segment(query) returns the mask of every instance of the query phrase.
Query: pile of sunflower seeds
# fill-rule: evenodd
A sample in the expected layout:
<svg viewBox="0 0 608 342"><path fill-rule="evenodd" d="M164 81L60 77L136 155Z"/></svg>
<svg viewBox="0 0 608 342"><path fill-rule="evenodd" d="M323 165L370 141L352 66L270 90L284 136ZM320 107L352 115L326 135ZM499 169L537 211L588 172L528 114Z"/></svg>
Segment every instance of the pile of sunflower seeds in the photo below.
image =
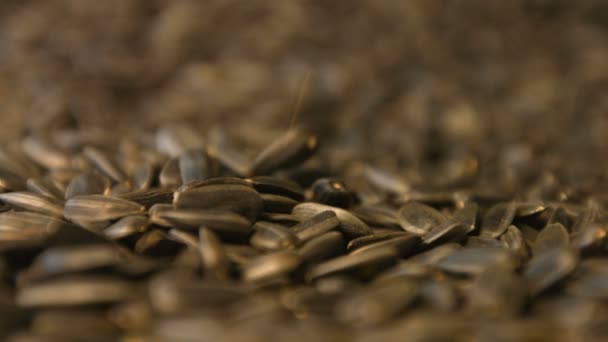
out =
<svg viewBox="0 0 608 342"><path fill-rule="evenodd" d="M291 128L249 157L225 139L204 135L187 126L161 128L151 134L102 143L78 134L30 135L0 150L0 277L0 333L9 341L321 341L601 341L608 335L608 271L605 197L565 189L553 178L547 175L523 194L513 194L459 181L426 187L371 165L355 165L341 175L326 175L322 164L314 163L319 138L300 128ZM473 162L464 159L457 181L477 175Z"/></svg>

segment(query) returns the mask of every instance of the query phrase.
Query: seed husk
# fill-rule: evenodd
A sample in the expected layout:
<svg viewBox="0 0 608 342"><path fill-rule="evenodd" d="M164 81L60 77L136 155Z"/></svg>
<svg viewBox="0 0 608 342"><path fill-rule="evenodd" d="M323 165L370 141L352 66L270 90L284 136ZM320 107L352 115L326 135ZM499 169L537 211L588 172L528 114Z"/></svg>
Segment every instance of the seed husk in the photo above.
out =
<svg viewBox="0 0 608 342"><path fill-rule="evenodd" d="M302 259L298 254L290 251L280 251L258 257L243 267L242 274L243 280L246 282L261 282L271 280L271 279L287 275L294 271L300 266Z"/></svg>
<svg viewBox="0 0 608 342"><path fill-rule="evenodd" d="M313 281L323 277L333 276L339 274L351 274L365 279L370 277L395 263L397 254L394 248L389 247L374 249L364 253L346 255L337 257L318 264L311 268L306 277L309 281Z"/></svg>
<svg viewBox="0 0 608 342"><path fill-rule="evenodd" d="M534 255L538 255L543 253L549 250L556 248L564 249L569 247L570 243L570 238L568 232L564 226L558 223L554 223L548 225L541 230L537 236L532 247L532 251Z"/></svg>
<svg viewBox="0 0 608 342"><path fill-rule="evenodd" d="M297 251L304 261L313 264L338 255L344 252L345 246L344 236L341 232L335 231L331 231L313 238L304 243Z"/></svg>
<svg viewBox="0 0 608 342"><path fill-rule="evenodd" d="M231 211L245 216L248 220L253 221L259 216L263 208L263 201L260 195L251 187L239 185L208 185L188 191L174 193L173 204L178 208L209 209L218 209Z"/></svg>
<svg viewBox="0 0 608 342"><path fill-rule="evenodd" d="M183 229L191 230L196 229L201 226L205 226L221 236L241 238L249 235L251 231L251 222L244 217L238 214L229 211L212 209L201 210L199 209L176 209L171 206L168 206L161 210L150 210L150 215L156 223L166 223L162 225L174 226ZM161 208L157 204L157 208Z"/></svg>
<svg viewBox="0 0 608 342"><path fill-rule="evenodd" d="M179 159L173 158L166 161L162 167L159 174L159 183L163 188L174 189L178 187L182 184L181 179L181 175L179 167Z"/></svg>
<svg viewBox="0 0 608 342"><path fill-rule="evenodd" d="M481 225L481 235L497 238L504 233L512 222L516 213L517 205L513 202L504 202L495 205L489 209L487 213L484 216Z"/></svg>
<svg viewBox="0 0 608 342"><path fill-rule="evenodd" d="M442 214L433 208L424 204L416 202L408 202L399 210L398 217L399 223L403 230L416 235L420 236L424 235L433 228L439 226L447 220Z"/></svg>
<svg viewBox="0 0 608 342"><path fill-rule="evenodd" d="M558 248L554 248L533 257L524 269L523 276L528 285L529 290L532 295L537 295L560 281L574 271L578 263L578 258L575 253L568 249Z"/></svg>
<svg viewBox="0 0 608 342"><path fill-rule="evenodd" d="M149 224L148 217L141 215L132 215L130 216L126 216L120 219L111 225L104 229L103 234L107 237L114 240L121 239L135 234L142 233L146 230Z"/></svg>
<svg viewBox="0 0 608 342"><path fill-rule="evenodd" d="M218 237L209 229L203 227L199 229L199 247L204 271L207 278L222 280L228 279L230 271L230 266L228 257Z"/></svg>
<svg viewBox="0 0 608 342"><path fill-rule="evenodd" d="M112 158L103 151L97 148L90 146L86 146L82 152L84 157L88 159L100 172L106 175L116 182L121 182L126 179L126 175L115 162Z"/></svg>
<svg viewBox="0 0 608 342"><path fill-rule="evenodd" d="M301 222L291 228L293 233L300 243L304 242L328 232L335 229L340 225L340 221L337 216L333 211L324 211L307 220Z"/></svg>
<svg viewBox="0 0 608 342"><path fill-rule="evenodd" d="M73 197L83 195L95 195L97 194L106 195L110 193L111 182L109 178L98 173L83 173L72 179L66 189L64 198L67 200Z"/></svg>
<svg viewBox="0 0 608 342"><path fill-rule="evenodd" d="M36 193L23 191L21 192L0 193L0 200L12 206L55 217L63 217L63 203L59 201Z"/></svg>
<svg viewBox="0 0 608 342"><path fill-rule="evenodd" d="M118 219L127 216L141 214L145 212L145 207L137 203L115 197L99 195L86 195L82 196L77 196L70 199L65 203L65 209L64 216L70 220L83 221L91 221L95 222Z"/></svg>
<svg viewBox="0 0 608 342"><path fill-rule="evenodd" d="M263 204L265 212L284 213L291 213L293 207L299 203L299 202L289 197L279 195L269 194L260 194L263 200Z"/></svg>
<svg viewBox="0 0 608 342"><path fill-rule="evenodd" d="M304 200L304 193L302 189L298 184L286 179L268 176L255 176L257 177L248 178L247 180L258 192L263 193L279 195L289 197L297 201L301 201Z"/></svg>
<svg viewBox="0 0 608 342"><path fill-rule="evenodd" d="M318 141L317 137L310 135L299 129L291 129L278 138L259 153L249 168L249 174L254 175L263 175L268 174L278 169L293 166L306 160L315 153L318 147Z"/></svg>
<svg viewBox="0 0 608 342"><path fill-rule="evenodd" d="M16 301L19 306L26 307L46 307L50 306L59 307L88 305L103 304L108 304L123 301L133 295L134 286L128 282L117 279L101 277L97 277L75 278L69 277L42 283L29 285L21 288L17 293L16 297Z"/></svg>
<svg viewBox="0 0 608 342"><path fill-rule="evenodd" d="M179 157L178 162L178 167L180 172L181 180L181 184L187 184L193 181L201 180L207 177L208 172L207 169L207 156L205 152L200 150L191 150L184 153Z"/></svg>
<svg viewBox="0 0 608 342"><path fill-rule="evenodd" d="M336 215L340 222L340 230L348 237L357 237L372 234L373 232L370 227L348 211L343 209L316 203L305 202L307 203L301 203L294 207L292 214L301 221L305 221L325 211L333 211Z"/></svg>
<svg viewBox="0 0 608 342"><path fill-rule="evenodd" d="M253 225L254 232L250 240L250 244L254 247L263 250L275 250L293 248L298 244L298 240L291 230L281 225L263 221L258 221Z"/></svg>

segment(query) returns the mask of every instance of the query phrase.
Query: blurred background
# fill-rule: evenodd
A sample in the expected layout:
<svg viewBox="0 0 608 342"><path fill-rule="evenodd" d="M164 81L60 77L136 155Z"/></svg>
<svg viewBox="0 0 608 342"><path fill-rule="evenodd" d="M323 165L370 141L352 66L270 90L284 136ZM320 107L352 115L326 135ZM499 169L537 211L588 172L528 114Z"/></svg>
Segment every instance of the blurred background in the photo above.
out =
<svg viewBox="0 0 608 342"><path fill-rule="evenodd" d="M150 132L167 125L184 122L205 134L218 127L245 145L259 146L288 128L300 92L303 99L296 122L320 135L324 144L341 157L357 154L360 159L398 166L463 150L492 159L493 155L508 156L510 162L523 162L537 155L554 155L582 160L608 147L608 96L608 1L528 0L499 1L475 0L294 0L290 1L188 0L59 0L49 1L3 0L0 4L0 110L1 139L5 142L25 133L66 128L127 134L142 130Z"/></svg>

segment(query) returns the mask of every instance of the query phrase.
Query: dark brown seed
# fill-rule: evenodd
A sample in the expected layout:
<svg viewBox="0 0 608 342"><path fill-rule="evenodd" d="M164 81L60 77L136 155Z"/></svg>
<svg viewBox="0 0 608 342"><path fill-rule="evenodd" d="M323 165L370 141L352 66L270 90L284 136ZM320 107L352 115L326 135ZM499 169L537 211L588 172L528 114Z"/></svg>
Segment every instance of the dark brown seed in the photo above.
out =
<svg viewBox="0 0 608 342"><path fill-rule="evenodd" d="M26 186L29 191L40 194L47 197L59 200L64 200L64 191L54 182L50 178L46 177L47 178L29 178L26 183Z"/></svg>
<svg viewBox="0 0 608 342"><path fill-rule="evenodd" d="M293 207L299 203L299 202L289 197L279 195L269 194L262 194L261 196L263 200L264 210L265 212L286 213L291 213Z"/></svg>
<svg viewBox="0 0 608 342"><path fill-rule="evenodd" d="M399 223L403 230L413 234L421 236L424 235L432 229L440 225L446 221L446 218L439 212L433 208L424 204L416 202L408 202L399 210L398 215Z"/></svg>
<svg viewBox="0 0 608 342"><path fill-rule="evenodd" d="M530 254L525 240L520 230L515 226L511 225L504 234L500 237L500 241L502 241L506 247L510 250L522 260L527 260Z"/></svg>
<svg viewBox="0 0 608 342"><path fill-rule="evenodd" d="M407 232L399 231L388 231L384 232L374 232L374 234L361 237L350 240L347 246L348 251L352 252L360 248L383 241L398 237L409 235Z"/></svg>
<svg viewBox="0 0 608 342"><path fill-rule="evenodd" d="M95 222L118 219L127 216L141 214L145 212L145 207L137 203L114 197L99 195L87 195L83 196L77 196L70 199L66 202L64 211L65 217L71 220L82 221L91 221Z"/></svg>
<svg viewBox="0 0 608 342"><path fill-rule="evenodd" d="M350 211L360 219L369 225L379 227L400 227L397 213L391 208L387 206L377 205L365 205L357 207Z"/></svg>
<svg viewBox="0 0 608 342"><path fill-rule="evenodd" d="M172 157L177 157L187 151L194 149L204 149L205 146L204 141L199 133L193 128L187 125L175 125L171 126L163 127L156 132L155 139L156 147L159 151Z"/></svg>
<svg viewBox="0 0 608 342"><path fill-rule="evenodd" d="M391 319L404 311L407 307L413 303L417 296L418 292L418 287L415 282L404 279L395 279L393 280L370 286L371 287L359 290L358 293L348 296L337 305L336 312L338 319L345 323L357 326L375 326Z"/></svg>
<svg viewBox="0 0 608 342"><path fill-rule="evenodd" d="M572 243L573 246L580 251L586 253L601 253L602 248L605 244L606 239L608 235L608 230L605 225L595 224L591 224L580 230L574 237Z"/></svg>
<svg viewBox="0 0 608 342"><path fill-rule="evenodd" d="M397 254L401 257L406 257L415 253L420 245L421 244L421 240L418 236L407 234L403 236L396 237L382 241L376 242L359 248L351 252L350 254L356 254L365 253L375 249L390 247L394 248Z"/></svg>
<svg viewBox="0 0 608 342"><path fill-rule="evenodd" d="M148 218L146 216L138 215L133 215L124 217L119 220L105 229L104 228L103 234L107 237L114 240L121 239L128 236L135 234L144 232L147 228L149 224Z"/></svg>
<svg viewBox="0 0 608 342"><path fill-rule="evenodd" d="M176 207L181 208L208 209L221 209L235 212L245 216L248 220L253 221L259 216L263 208L263 201L260 195L251 187L239 185L208 185L188 191L175 193L173 202Z"/></svg>
<svg viewBox="0 0 608 342"><path fill-rule="evenodd" d="M242 275L244 282L259 282L266 281L289 274L299 267L302 261L301 257L294 252L288 251L281 251L262 256L255 259L243 266Z"/></svg>
<svg viewBox="0 0 608 342"><path fill-rule="evenodd" d="M21 145L23 151L31 160L48 169L68 169L71 165L71 159L68 154L53 146L49 143L33 136L29 136L24 138Z"/></svg>
<svg viewBox="0 0 608 342"><path fill-rule="evenodd" d="M419 290L419 296L423 305L430 308L432 310L436 310L442 312L452 312L458 307L460 299L455 285L448 281L442 281L428 280L421 283Z"/></svg>
<svg viewBox="0 0 608 342"><path fill-rule="evenodd" d="M172 203L173 197L173 192L165 189L151 189L147 190L143 190L126 192L115 196L125 200L134 202L144 206L144 207L148 208L156 204L168 204Z"/></svg>
<svg viewBox="0 0 608 342"><path fill-rule="evenodd" d="M185 184L206 178L208 173L207 168L207 157L205 152L200 150L191 150L184 153L179 157L178 162L178 167L180 171L181 179L181 183Z"/></svg>
<svg viewBox="0 0 608 342"><path fill-rule="evenodd" d="M351 274L362 278L367 279L392 265L396 262L397 254L393 247L389 247L370 250L370 251L353 255L351 254L334 258L316 265L308 272L306 277L308 281L313 281L323 277L332 276L338 274Z"/></svg>
<svg viewBox="0 0 608 342"><path fill-rule="evenodd" d="M11 206L28 210L55 217L63 217L63 203L57 200L31 192L24 192L13 192L0 194L0 200Z"/></svg>
<svg viewBox="0 0 608 342"><path fill-rule="evenodd" d="M542 254L534 256L524 268L523 276L528 285L529 290L532 295L536 295L560 281L574 271L578 263L578 259L575 253L568 249L555 248L547 251Z"/></svg>
<svg viewBox="0 0 608 342"><path fill-rule="evenodd" d="M250 244L254 247L263 250L276 250L290 248L295 248L298 242L296 237L289 228L280 225L263 221L258 221L253 225L254 233L250 240Z"/></svg>
<svg viewBox="0 0 608 342"><path fill-rule="evenodd" d="M60 307L98 304L113 303L122 301L132 296L134 292L134 286L126 281L111 278L91 277L85 278L63 278L56 280L26 286L19 289L16 296L17 305L24 307L30 307L53 306Z"/></svg>
<svg viewBox="0 0 608 342"><path fill-rule="evenodd" d="M457 251L462 249L462 245L455 243L446 243L412 257L408 260L418 262L424 265L434 265L436 264L445 257Z"/></svg>
<svg viewBox="0 0 608 342"><path fill-rule="evenodd" d="M301 203L294 207L292 214L301 221L306 221L325 211L333 211L336 215L340 222L340 230L344 233L346 237L357 237L373 234L373 230L355 216L346 210L321 204L308 202L306 203Z"/></svg>
<svg viewBox="0 0 608 342"><path fill-rule="evenodd" d="M507 250L503 248L489 247L478 247L474 248L465 248L454 252L444 257L437 263L437 267L447 272L469 275L479 274L488 268L500 266L513 269L517 266L517 262L512 254Z"/></svg>
<svg viewBox="0 0 608 342"><path fill-rule="evenodd" d="M275 177L265 176L258 176L247 179L247 182L251 183L254 188L259 192L263 194L265 193L286 196L298 201L304 200L304 194L302 188L298 184L286 179L279 178Z"/></svg>
<svg viewBox="0 0 608 342"><path fill-rule="evenodd" d="M50 248L39 254L33 263L21 277L20 280L31 281L36 281L58 275L87 271L117 265L126 259L115 246L107 244L89 244L78 246L69 246Z"/></svg>
<svg viewBox="0 0 608 342"><path fill-rule="evenodd" d="M251 187L251 183L246 180L241 178L231 177L215 177L202 180L198 180L190 182L191 183L181 185L175 192L185 192L197 189L205 186L212 185L241 185Z"/></svg>
<svg viewBox="0 0 608 342"><path fill-rule="evenodd" d="M461 239L466 236L468 229L461 223L453 220L449 220L432 229L421 237L426 245L448 241L457 241Z"/></svg>
<svg viewBox="0 0 608 342"><path fill-rule="evenodd" d="M343 182L337 179L321 178L314 182L311 187L312 195L312 201L336 207L347 208L351 207L354 201L354 197Z"/></svg>
<svg viewBox="0 0 608 342"><path fill-rule="evenodd" d="M291 228L293 233L300 242L304 242L328 232L337 228L340 224L340 222L336 215L333 211L324 211L305 221L299 223Z"/></svg>
<svg viewBox="0 0 608 342"><path fill-rule="evenodd" d="M345 248L344 236L341 232L331 231L313 238L304 243L298 250L298 254L302 257L302 259L308 263L315 263L338 255L343 253Z"/></svg>
<svg viewBox="0 0 608 342"><path fill-rule="evenodd" d="M268 174L281 168L293 166L306 160L314 154L318 146L318 140L315 136L307 134L299 129L291 129L287 132L278 138L258 154L249 169L250 175L261 175Z"/></svg>
<svg viewBox="0 0 608 342"><path fill-rule="evenodd" d="M532 201L530 202L525 202L517 203L516 206L517 207L515 216L519 217L525 217L541 213L547 208L542 201Z"/></svg>
<svg viewBox="0 0 608 342"><path fill-rule="evenodd" d="M189 209L176 209L172 207L161 208L158 204L150 209L150 214L152 221L160 223L165 222L169 226L173 226L184 229L198 229L198 227L203 226L212 230L221 236L240 238L247 237L251 231L251 222L241 215L229 211L209 209L205 210ZM156 210L151 209L156 207Z"/></svg>
<svg viewBox="0 0 608 342"><path fill-rule="evenodd" d="M555 224L550 224L544 227L537 236L532 247L532 251L534 255L538 255L542 254L547 251L556 248L562 249L564 248L568 248L570 244L570 240L569 235L565 227L558 223L553 223Z"/></svg>
<svg viewBox="0 0 608 342"><path fill-rule="evenodd" d="M509 268L498 267L486 269L475 280L468 292L468 304L473 311L481 315L488 317L505 317L517 315L521 312L525 303L526 295L526 289L521 279Z"/></svg>
<svg viewBox="0 0 608 342"><path fill-rule="evenodd" d="M299 220L294 216L290 214L272 213L262 213L260 217L260 220L262 220L276 223L283 224L287 226L293 226L300 223L300 220Z"/></svg>
<svg viewBox="0 0 608 342"><path fill-rule="evenodd" d="M145 162L137 165L137 166L133 172L133 187L135 191L147 190L152 186L154 182L158 172L156 168L150 163Z"/></svg>
<svg viewBox="0 0 608 342"><path fill-rule="evenodd" d="M229 260L234 263L241 266L247 264L247 263L261 255L260 251L250 246L246 245L224 244L223 247Z"/></svg>
<svg viewBox="0 0 608 342"><path fill-rule="evenodd" d="M181 174L179 168L179 162L177 158L167 160L161 169L159 175L159 182L161 187L165 188L174 189L178 187L182 184L181 181Z"/></svg>
<svg viewBox="0 0 608 342"><path fill-rule="evenodd" d="M203 267L207 278L222 280L228 279L229 276L230 266L228 257L221 243L215 234L210 230L206 228L201 228L199 231L199 246Z"/></svg>
<svg viewBox="0 0 608 342"><path fill-rule="evenodd" d="M66 200L76 196L85 195L93 195L98 194L105 195L109 194L111 183L109 178L98 173L83 173L71 180L66 189L64 197Z"/></svg>
<svg viewBox="0 0 608 342"><path fill-rule="evenodd" d="M489 209L487 213L484 216L481 225L481 235L497 238L505 232L513 220L516 212L516 204L513 202L504 202L495 205Z"/></svg>
<svg viewBox="0 0 608 342"><path fill-rule="evenodd" d="M124 173L114 161L103 151L94 147L88 146L83 149L82 153L87 160L88 160L102 173L106 175L116 182L121 182L127 179Z"/></svg>

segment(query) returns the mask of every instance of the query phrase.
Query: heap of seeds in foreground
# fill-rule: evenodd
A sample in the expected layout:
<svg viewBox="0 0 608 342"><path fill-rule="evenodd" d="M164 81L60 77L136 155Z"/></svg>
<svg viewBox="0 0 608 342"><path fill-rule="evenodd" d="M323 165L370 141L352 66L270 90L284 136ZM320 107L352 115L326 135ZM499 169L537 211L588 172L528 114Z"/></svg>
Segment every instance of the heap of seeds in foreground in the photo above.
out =
<svg viewBox="0 0 608 342"><path fill-rule="evenodd" d="M307 162L317 150L318 138L298 129L290 130L249 159L225 139L203 142L203 137L185 127L160 129L151 139L117 141L101 144L82 142L61 146L48 137L28 136L17 146L1 150L0 178L2 209L0 216L0 267L3 323L0 332L14 341L46 341L69 340L106 341L120 338L167 341L227 340L231 341L352 340L413 341L528 340L567 341L576 336L600 340L608 322L608 261L606 253L605 197L592 193L576 198L555 197L555 183L514 194L456 181L441 187L407 183L407 178L361 163L337 172L319 161ZM464 179L477 176L463 173Z"/></svg>

